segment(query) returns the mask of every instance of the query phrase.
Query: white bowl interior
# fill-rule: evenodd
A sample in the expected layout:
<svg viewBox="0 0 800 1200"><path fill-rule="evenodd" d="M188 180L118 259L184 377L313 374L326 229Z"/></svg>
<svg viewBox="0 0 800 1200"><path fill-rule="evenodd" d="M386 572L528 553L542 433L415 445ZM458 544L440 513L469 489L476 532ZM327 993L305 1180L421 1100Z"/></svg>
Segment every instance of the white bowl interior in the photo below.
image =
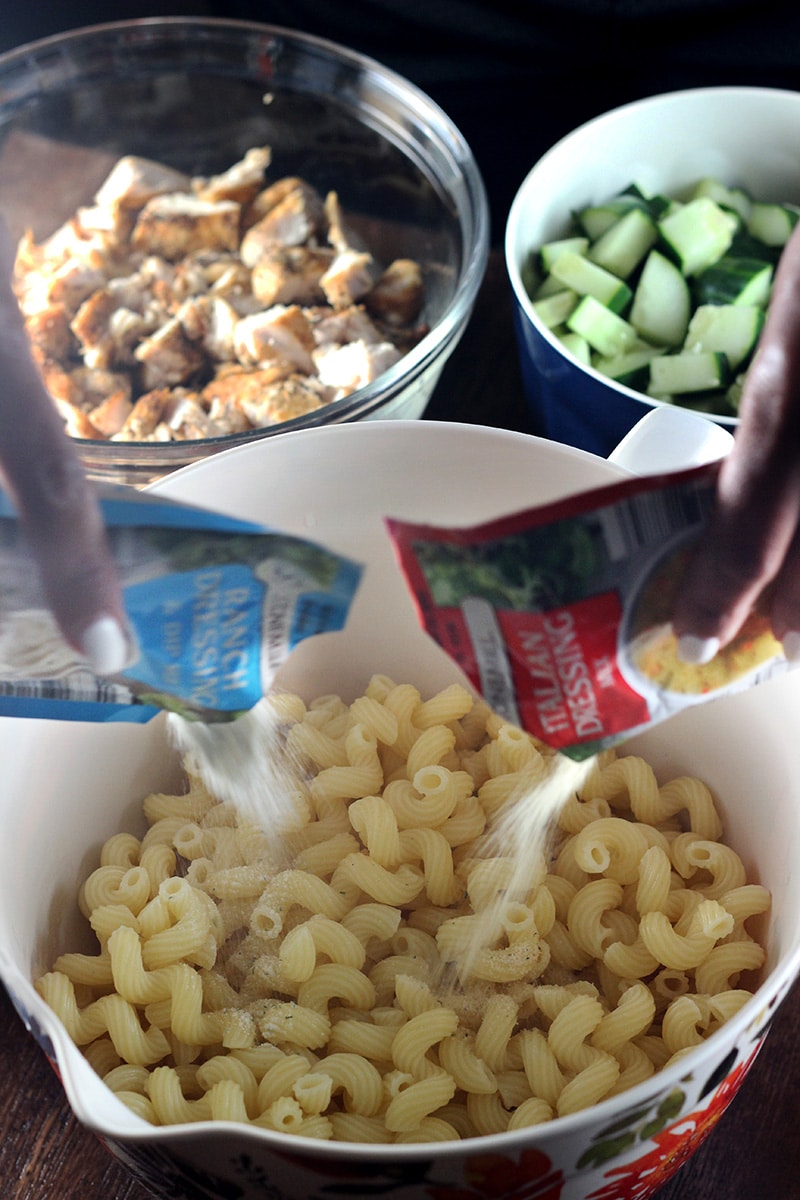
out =
<svg viewBox="0 0 800 1200"><path fill-rule="evenodd" d="M467 426L402 421L333 427L240 447L176 473L157 487L160 493L309 536L368 563L364 581L345 631L307 640L293 655L278 681L308 697L336 690L348 698L361 692L371 672L380 671L430 690L460 677L452 663L420 630L381 522L384 515L451 523L469 523L618 479L619 469L583 452L522 435ZM146 726L96 725L3 718L0 722L0 752L4 765L0 804L0 975L56 1043L62 1075L73 1107L89 1124L142 1136L142 1122L109 1097L29 983L64 949L90 949L75 903L79 883L96 863L101 842L116 830L141 831L140 802L147 791L167 789L176 779L176 766L159 718ZM800 854L800 751L796 733L800 711L799 673L677 716L630 745L643 750L663 777L686 773L703 776L718 795L729 841L740 851L752 876L773 889L774 908L768 923L770 977L764 987L772 992L800 967L800 874L792 869Z"/></svg>
<svg viewBox="0 0 800 1200"><path fill-rule="evenodd" d="M536 316L522 280L522 271L531 251L566 232L572 213L587 205L605 201L635 181L649 191L676 196L703 177L714 176L730 186L744 186L758 201L800 201L800 94L779 89L722 87L693 89L655 96L614 109L588 122L560 140L532 168L521 185L509 212L505 245L507 266L513 290L528 318L547 341L560 349L560 344ZM641 393L609 381L589 367L584 369L616 390L642 400ZM567 350L565 356L581 366Z"/></svg>

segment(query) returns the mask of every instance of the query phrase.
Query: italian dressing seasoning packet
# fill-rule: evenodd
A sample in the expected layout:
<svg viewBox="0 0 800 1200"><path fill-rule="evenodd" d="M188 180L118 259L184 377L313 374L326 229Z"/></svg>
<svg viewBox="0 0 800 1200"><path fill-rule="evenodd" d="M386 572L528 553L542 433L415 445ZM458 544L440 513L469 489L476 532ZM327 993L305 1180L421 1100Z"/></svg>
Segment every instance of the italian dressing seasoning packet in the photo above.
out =
<svg viewBox="0 0 800 1200"><path fill-rule="evenodd" d="M254 708L294 646L309 636L343 628L363 567L310 541L131 489L109 486L98 488L98 497L121 582L128 619L136 643L133 660L119 677L96 678L80 655L63 639L40 588L37 571L10 499L0 491L0 715L96 721L115 720L146 722L162 708L203 723L227 722Z"/></svg>
<svg viewBox="0 0 800 1200"><path fill-rule="evenodd" d="M788 668L765 614L753 610L736 639L704 667L680 662L670 623L672 607L691 548L709 518L714 500L718 463L673 474L633 478L472 527L450 528L412 524L387 517L387 527L423 627L458 664L493 710L575 760L585 759L683 708L746 687Z"/></svg>

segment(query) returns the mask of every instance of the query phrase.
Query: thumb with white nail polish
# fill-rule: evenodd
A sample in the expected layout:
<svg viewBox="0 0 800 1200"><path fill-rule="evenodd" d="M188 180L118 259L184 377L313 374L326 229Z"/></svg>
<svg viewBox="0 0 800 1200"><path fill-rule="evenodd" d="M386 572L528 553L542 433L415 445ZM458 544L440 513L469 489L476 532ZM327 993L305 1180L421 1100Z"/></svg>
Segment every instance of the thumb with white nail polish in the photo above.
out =
<svg viewBox="0 0 800 1200"><path fill-rule="evenodd" d="M679 637L677 650L678 658L684 663L697 666L706 665L715 657L720 648L720 639L715 637L702 638L691 634L684 634Z"/></svg>
<svg viewBox="0 0 800 1200"><path fill-rule="evenodd" d="M95 674L104 676L118 674L131 662L132 643L115 617L104 615L96 618L84 631L81 640L81 649L88 661L90 668Z"/></svg>

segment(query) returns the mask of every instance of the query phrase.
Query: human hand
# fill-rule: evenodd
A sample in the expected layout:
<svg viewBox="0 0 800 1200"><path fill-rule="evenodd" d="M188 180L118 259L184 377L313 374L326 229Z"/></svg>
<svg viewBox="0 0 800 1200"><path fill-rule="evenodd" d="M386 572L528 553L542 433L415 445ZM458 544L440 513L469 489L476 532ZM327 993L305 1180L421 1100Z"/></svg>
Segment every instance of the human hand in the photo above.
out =
<svg viewBox="0 0 800 1200"><path fill-rule="evenodd" d="M735 445L720 467L715 510L688 571L672 617L682 659L689 662L704 663L735 636L753 605L769 585L769 610L774 634L782 642L787 659L800 661L800 224L781 255L765 327L744 388Z"/></svg>
<svg viewBox="0 0 800 1200"><path fill-rule="evenodd" d="M18 510L41 575L46 597L67 641L87 657L96 674L115 674L126 664L129 646L121 594L98 506L78 456L66 433L31 355L29 342L12 288L13 249L7 229L0 218L0 469Z"/></svg>

